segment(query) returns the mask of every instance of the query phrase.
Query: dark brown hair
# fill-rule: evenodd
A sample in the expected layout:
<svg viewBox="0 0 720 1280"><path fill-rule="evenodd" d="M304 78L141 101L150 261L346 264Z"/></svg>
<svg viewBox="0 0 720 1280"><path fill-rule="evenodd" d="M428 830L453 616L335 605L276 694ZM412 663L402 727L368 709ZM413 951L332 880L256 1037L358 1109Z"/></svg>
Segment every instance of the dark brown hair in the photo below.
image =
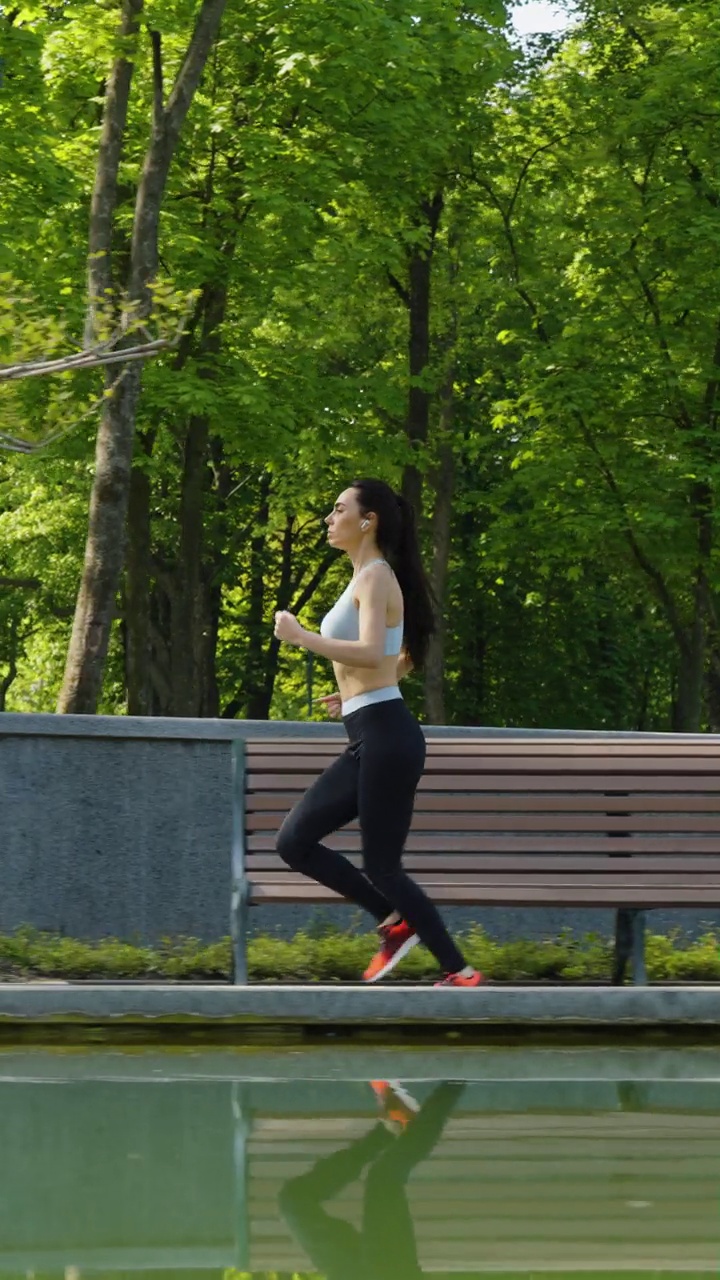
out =
<svg viewBox="0 0 720 1280"><path fill-rule="evenodd" d="M421 669L425 661L430 638L436 628L433 596L421 559L413 506L383 480L370 478L353 480L351 486L356 491L361 514L375 513L377 520L376 541L381 552L393 568L402 591L404 603L404 630L403 643L415 669Z"/></svg>

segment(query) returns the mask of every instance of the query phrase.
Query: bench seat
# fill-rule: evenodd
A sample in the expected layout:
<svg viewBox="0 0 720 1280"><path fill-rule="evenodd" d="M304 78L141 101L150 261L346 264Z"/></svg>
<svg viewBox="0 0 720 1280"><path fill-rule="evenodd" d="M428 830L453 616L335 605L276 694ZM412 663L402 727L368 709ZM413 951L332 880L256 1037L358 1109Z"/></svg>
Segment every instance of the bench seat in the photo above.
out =
<svg viewBox="0 0 720 1280"><path fill-rule="evenodd" d="M715 741L599 740L542 738L431 739L403 864L439 905L610 907L618 909L613 979L620 982L632 955L634 980L645 981L643 949L644 910L655 907L710 907L720 905L720 745ZM290 870L274 851L277 831L286 813L318 776L345 748L345 740L298 739L235 743L234 937L237 976L243 981L247 911L253 904L335 902L336 894ZM356 821L326 839L327 844L360 862L360 832Z"/></svg>

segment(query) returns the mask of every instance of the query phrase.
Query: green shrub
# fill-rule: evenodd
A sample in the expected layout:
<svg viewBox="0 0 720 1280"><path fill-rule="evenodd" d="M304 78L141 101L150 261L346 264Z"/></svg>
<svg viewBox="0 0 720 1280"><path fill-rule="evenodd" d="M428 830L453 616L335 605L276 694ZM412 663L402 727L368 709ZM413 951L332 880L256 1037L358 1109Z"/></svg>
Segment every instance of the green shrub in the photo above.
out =
<svg viewBox="0 0 720 1280"><path fill-rule="evenodd" d="M111 938L87 942L41 932L26 926L9 935L0 935L0 978L115 979L222 981L229 979L231 967L231 945L229 937L208 945L192 937L166 938L153 948ZM502 943L491 939L480 926L474 926L458 940L469 961L497 982L606 982L611 972L613 941L590 934L576 936L568 930L555 938L539 941L518 939ZM344 931L324 920L315 922L288 940L265 934L251 939L247 950L251 980L278 983L325 983L358 981L378 944L375 934ZM720 940L711 932L689 943L677 931L669 935L647 934L646 956L650 981L720 982ZM438 965L423 947L416 947L389 977L388 981L417 982L437 980Z"/></svg>

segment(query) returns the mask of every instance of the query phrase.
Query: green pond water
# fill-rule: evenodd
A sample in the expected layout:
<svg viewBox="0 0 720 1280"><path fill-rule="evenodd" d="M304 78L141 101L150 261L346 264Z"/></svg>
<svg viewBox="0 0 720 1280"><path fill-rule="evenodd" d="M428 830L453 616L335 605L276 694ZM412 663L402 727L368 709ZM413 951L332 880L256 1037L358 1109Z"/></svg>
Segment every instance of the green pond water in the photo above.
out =
<svg viewBox="0 0 720 1280"><path fill-rule="evenodd" d="M186 1280L325 1277L329 1280L418 1280L422 1277L561 1277L716 1276L720 1270L720 1052L716 1049L582 1049L334 1050L320 1047L307 1050L0 1050L0 1278L182 1277Z"/></svg>

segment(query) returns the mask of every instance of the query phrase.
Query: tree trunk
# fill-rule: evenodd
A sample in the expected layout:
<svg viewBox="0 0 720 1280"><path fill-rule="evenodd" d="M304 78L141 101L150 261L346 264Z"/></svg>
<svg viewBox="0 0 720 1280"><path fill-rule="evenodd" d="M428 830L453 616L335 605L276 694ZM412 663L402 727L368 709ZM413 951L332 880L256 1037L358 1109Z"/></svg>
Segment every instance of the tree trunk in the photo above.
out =
<svg viewBox="0 0 720 1280"><path fill-rule="evenodd" d="M193 415L190 419L185 441L180 508L180 535L173 607L171 654L174 715L203 716L206 707L217 701L210 691L214 683L215 634L210 587L211 575L205 562L205 544L204 529L206 496L210 488L210 429L207 415ZM220 328L225 319L227 308L227 278L237 241L237 227L223 246L223 257L227 265L222 280L205 286L202 299L202 332L196 355L200 362L199 377L208 381L215 377L215 362L220 350Z"/></svg>
<svg viewBox="0 0 720 1280"><path fill-rule="evenodd" d="M96 449L96 468L90 504L90 516L83 571L58 711L94 715L100 695L116 597L123 565L136 411L142 376L137 362L117 374L113 372L113 395L104 406ZM181 131L207 59L216 38L227 0L204 0L193 35L166 106L163 102L160 36L153 32L154 76L154 103L152 137L147 151L137 195L132 236L129 301L138 304L140 317L150 311L151 285L157 270L159 217L168 173ZM101 155L99 167L106 162Z"/></svg>
<svg viewBox="0 0 720 1280"><path fill-rule="evenodd" d="M692 628L688 628L685 642L680 648L680 656L676 694L673 707L673 719L672 728L674 732L700 733L702 720L705 667L705 650L706 640L704 616L697 601L697 612Z"/></svg>
<svg viewBox="0 0 720 1280"><path fill-rule="evenodd" d="M7 695L18 673L17 663L18 653L18 622L14 619L11 625L10 646L10 651L7 674L0 681L0 713L5 713Z"/></svg>
<svg viewBox="0 0 720 1280"><path fill-rule="evenodd" d="M208 423L205 415L194 415L190 420L185 440L180 509L180 535L172 605L171 646L171 682L173 693L173 713L182 716L197 716L203 700L202 686L204 671L202 648L207 633L202 569L204 502L206 483L208 436Z"/></svg>
<svg viewBox="0 0 720 1280"><path fill-rule="evenodd" d="M247 719L268 719L279 663L280 641L271 633L265 656L264 682L262 687L257 687L248 700L246 713ZM292 573L294 542L294 515L288 515L286 519L282 545L280 576L276 599L276 610L280 611L290 609L293 590Z"/></svg>
<svg viewBox="0 0 720 1280"><path fill-rule="evenodd" d="M116 369L104 370L105 389L114 392L114 400L104 403L96 445L96 466L91 501L83 574L77 602L58 711L96 711L107 651L116 589L122 562L122 526L118 531L113 509L129 480L129 461L124 440L115 440L115 426L110 413L119 420L134 419L133 385L140 373L132 365L122 377ZM134 63L123 56L116 60L107 82L103 120L91 206L88 242L88 310L86 324L86 343L95 340L96 301L112 295L111 243L120 165ZM142 0L123 0L119 34L124 42L138 34Z"/></svg>
<svg viewBox="0 0 720 1280"><path fill-rule="evenodd" d="M158 556L154 554L152 564L153 580L150 599L151 677L152 689L151 714L159 716L171 716L173 712L173 694L171 682L171 666L170 651L171 647L174 580L171 571L159 562Z"/></svg>
<svg viewBox="0 0 720 1280"><path fill-rule="evenodd" d="M714 537L713 494L708 484L702 481L694 484L691 490L691 509L696 521L698 545L698 558L693 595L694 610L692 620L679 644L680 654L676 703L673 709L674 729L678 732L700 733L703 713L703 697L705 685L705 664L711 607L708 577L711 571L711 560Z"/></svg>
<svg viewBox="0 0 720 1280"><path fill-rule="evenodd" d="M265 622L265 604L268 563L267 550L267 531L270 512L270 497L273 473L266 471L261 480L258 509L255 521L255 528L250 543L250 579L247 617L248 645L245 658L242 687L239 694L239 704L245 709L248 719L267 719L274 680L269 680L266 668L265 643L268 629Z"/></svg>
<svg viewBox="0 0 720 1280"><path fill-rule="evenodd" d="M454 383L455 369L454 363L441 394L439 459L434 481L435 500L433 516L433 544L430 581L437 606L437 630L431 638L425 668L425 709L429 723L439 725L446 723L444 687L446 621L445 601L451 540L452 507L455 479L455 463L451 437L454 408Z"/></svg>
<svg viewBox="0 0 720 1280"><path fill-rule="evenodd" d="M151 673L152 653L150 623L151 561L151 487L149 475L144 468L136 467L131 469L128 517L128 537L125 582L125 604L124 619L127 710L129 715L142 716L151 715L153 699Z"/></svg>
<svg viewBox="0 0 720 1280"><path fill-rule="evenodd" d="M421 383L427 374L430 356L431 287L433 251L444 203L442 192L438 192L432 199L423 203L418 221L428 232L427 244L414 250L409 260L407 291L401 291L407 304L409 321L408 344L408 360L409 382L406 434L412 448L426 444L429 428L432 391ZM411 460L404 468L401 491L412 505L419 521L422 511L422 474L416 462Z"/></svg>
<svg viewBox="0 0 720 1280"><path fill-rule="evenodd" d="M202 684L203 692L203 700L200 711L202 717L218 718L220 711L220 696L217 675L216 659L222 602L222 589L219 583L212 581L206 585L207 614L207 633L206 642L203 649L204 671Z"/></svg>
<svg viewBox="0 0 720 1280"><path fill-rule="evenodd" d="M134 62L121 56L114 64L106 85L101 134L90 212L87 267L88 303L85 330L85 344L88 348L97 340L96 323L98 302L111 303L113 291L112 250L113 223L118 197L118 176L123 147ZM125 45L134 40L140 29L140 20L145 0L123 0L119 35Z"/></svg>
<svg viewBox="0 0 720 1280"><path fill-rule="evenodd" d="M135 414L140 382L140 366L128 366L123 378L116 373L105 375L108 386L119 384L111 398L105 402L96 444L95 472L90 501L89 524L81 584L77 600L63 683L58 704L58 712L94 715L100 694L118 586L124 562L126 517L129 495Z"/></svg>
<svg viewBox="0 0 720 1280"><path fill-rule="evenodd" d="M706 677L706 700L708 716L708 726L711 733L720 733L720 654L716 651L713 655L712 661Z"/></svg>

